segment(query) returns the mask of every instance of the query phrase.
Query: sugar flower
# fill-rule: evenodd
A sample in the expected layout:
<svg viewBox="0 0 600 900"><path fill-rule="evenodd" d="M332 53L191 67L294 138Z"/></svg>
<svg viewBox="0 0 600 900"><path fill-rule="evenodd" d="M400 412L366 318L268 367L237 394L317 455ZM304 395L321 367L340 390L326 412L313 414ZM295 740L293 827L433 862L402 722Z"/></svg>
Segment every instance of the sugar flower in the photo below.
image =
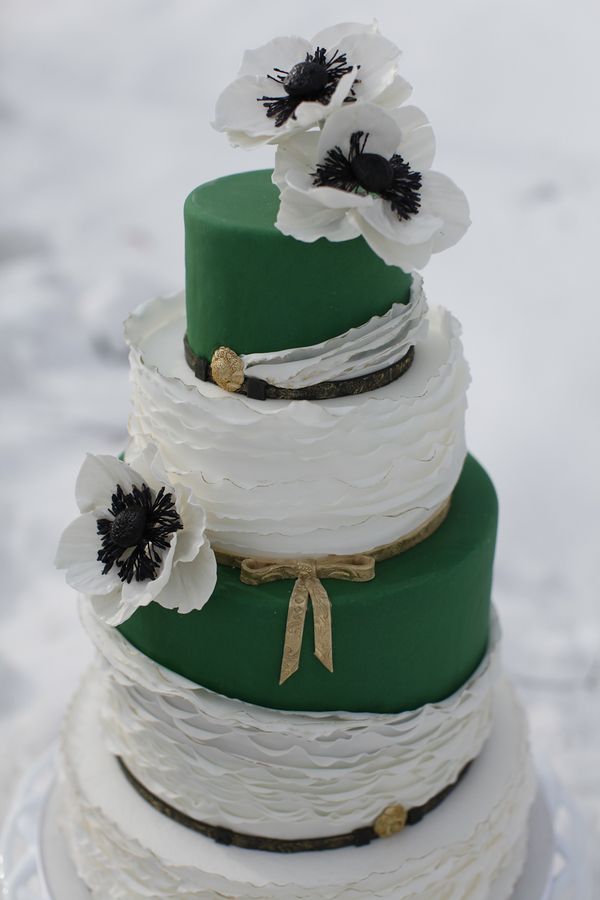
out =
<svg viewBox="0 0 600 900"><path fill-rule="evenodd" d="M154 601L166 608L184 613L202 608L213 592L216 582L216 560L205 533L205 513L188 490L179 485L169 484L156 448L148 448L129 465L111 456L87 455L77 479L76 498L81 515L68 526L61 537L56 559L57 568L66 570L67 584L90 597L95 612L100 619L110 625L118 625L130 617L137 609Z"/></svg>
<svg viewBox="0 0 600 900"><path fill-rule="evenodd" d="M327 118L330 113L342 106L363 102L374 102L388 107L399 106L411 93L411 86L397 74L400 50L379 32L376 24L344 23L321 31L309 41L299 37L278 37L263 46L245 53L239 75L222 93L217 102L214 128L227 134L233 144L247 147L263 143L277 143L298 131L308 130Z"/></svg>
<svg viewBox="0 0 600 900"><path fill-rule="evenodd" d="M311 242L323 237L333 241L345 241L362 235L372 249L388 264L398 266L408 272L425 266L431 255L455 244L464 234L470 224L468 204L465 195L448 177L430 169L435 149L434 135L425 115L418 108L408 106L386 111L373 104L355 104L340 108L330 115L321 131L299 134L278 147L273 179L281 191L280 207L276 224L280 231L299 240Z"/></svg>

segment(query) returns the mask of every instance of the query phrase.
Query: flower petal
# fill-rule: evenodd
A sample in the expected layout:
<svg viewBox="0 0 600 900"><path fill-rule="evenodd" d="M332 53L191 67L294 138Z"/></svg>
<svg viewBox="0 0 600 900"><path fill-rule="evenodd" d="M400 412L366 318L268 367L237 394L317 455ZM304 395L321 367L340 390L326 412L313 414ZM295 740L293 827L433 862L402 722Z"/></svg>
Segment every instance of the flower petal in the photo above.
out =
<svg viewBox="0 0 600 900"><path fill-rule="evenodd" d="M179 497L177 504L183 526L182 530L177 533L177 547L174 559L174 565L190 562L208 540L205 534L206 522L206 516L203 508L198 503L192 502L191 494L187 501Z"/></svg>
<svg viewBox="0 0 600 900"><path fill-rule="evenodd" d="M122 603L131 610L130 615L139 607L146 606L155 599L168 582L171 576L178 540L178 532L171 536L171 543L169 548L163 556L159 573L156 579L139 582L134 580L129 583L124 582L122 589Z"/></svg>
<svg viewBox="0 0 600 900"><path fill-rule="evenodd" d="M437 253L457 243L464 235L470 224L469 204L463 191L448 177L438 172L430 171L424 175L421 195L423 209L430 210L443 221L434 238L433 247L433 252Z"/></svg>
<svg viewBox="0 0 600 900"><path fill-rule="evenodd" d="M360 131L369 136L366 148L367 152L379 154L388 159L393 155L399 145L401 138L400 128L389 114L372 104L357 104L347 105L331 114L328 118L321 133L318 146L318 162L322 164L328 152L338 146L347 156L350 148L350 138L353 133Z"/></svg>
<svg viewBox="0 0 600 900"><path fill-rule="evenodd" d="M386 238L409 246L419 244L431 239L442 226L443 222L441 218L421 209L418 213L405 220L400 220L387 201L378 198L371 207L360 210L360 214L364 220Z"/></svg>
<svg viewBox="0 0 600 900"><path fill-rule="evenodd" d="M239 76L247 76L276 74L272 71L276 68L288 71L296 64L303 61L308 53L312 53L313 45L305 39L297 36L285 36L275 38L260 47L245 51L239 72Z"/></svg>
<svg viewBox="0 0 600 900"><path fill-rule="evenodd" d="M136 474L127 464L112 456L88 454L82 466L77 479L75 491L77 504L82 513L89 512L96 508L110 506L111 496L119 484L127 494L135 484L139 484Z"/></svg>
<svg viewBox="0 0 600 900"><path fill-rule="evenodd" d="M361 234L355 223L348 218L344 209L334 209L324 207L313 199L310 195L287 187L281 194L279 210L276 223L276 227L283 233L305 242L312 242L322 237L326 238L332 241L342 241L351 239Z"/></svg>
<svg viewBox="0 0 600 900"><path fill-rule="evenodd" d="M373 101L388 87L392 84L397 69L401 51L394 43L378 33L369 34L352 34L341 39L338 45L340 51L346 54L349 64L360 66L358 76L359 80L355 89L357 97L362 101L368 102Z"/></svg>
<svg viewBox="0 0 600 900"><path fill-rule="evenodd" d="M430 169L435 153L435 138L432 127L423 111L414 106L407 106L389 112L400 128L401 138L397 151L414 171L423 172Z"/></svg>
<svg viewBox="0 0 600 900"><path fill-rule="evenodd" d="M336 48L341 40L347 36L352 34L361 35L378 33L378 26L376 20L368 24L352 22L341 23L324 29L317 33L312 39L312 43L314 47L324 47L327 49L332 49Z"/></svg>
<svg viewBox="0 0 600 900"><path fill-rule="evenodd" d="M215 555L207 541L200 549L192 561L175 565L170 579L156 599L159 604L167 609L176 609L182 614L201 609L213 594L217 579L217 567Z"/></svg>
<svg viewBox="0 0 600 900"><path fill-rule="evenodd" d="M357 208L363 209L371 207L377 199L370 195L323 186L321 187L313 187L310 192L310 197L324 206L331 209L343 209L347 210Z"/></svg>
<svg viewBox="0 0 600 900"><path fill-rule="evenodd" d="M272 180L281 190L285 187L287 173L291 170L296 170L307 173L315 168L316 153L318 144L318 132L300 132L291 139L279 144L276 151L275 162Z"/></svg>
<svg viewBox="0 0 600 900"><path fill-rule="evenodd" d="M126 463L130 469L134 471L138 477L137 484L144 482L155 491L159 487L164 483L162 479L155 476L152 470L152 465L154 460L158 453L156 445L149 443L141 447L135 447L130 443L126 452Z"/></svg>
<svg viewBox="0 0 600 900"><path fill-rule="evenodd" d="M159 491L161 487L165 487L169 492L174 492L175 488L171 482L158 447L154 443L150 442L141 446L130 443L126 456L127 462L140 477L155 493Z"/></svg>
<svg viewBox="0 0 600 900"><path fill-rule="evenodd" d="M272 134L260 135L248 135L246 132L233 129L227 129L227 136L232 147L246 149L253 149L265 144L273 144L277 142Z"/></svg>
<svg viewBox="0 0 600 900"><path fill-rule="evenodd" d="M363 236L373 251L389 265L397 266L409 273L416 269L423 268L429 260L432 252L432 239L421 244L406 245L390 239L381 234L378 230L374 228L357 212L349 214L354 217Z"/></svg>
<svg viewBox="0 0 600 900"><path fill-rule="evenodd" d="M377 105L385 109L390 111L400 106L409 98L412 93L412 86L404 79L400 75L395 75L390 85L383 90L376 98Z"/></svg>
<svg viewBox="0 0 600 900"><path fill-rule="evenodd" d="M297 170L290 170L286 178L286 185L295 190L307 194L311 200L323 207L334 209L345 209L369 207L377 200L371 195L324 186L315 186L311 176Z"/></svg>
<svg viewBox="0 0 600 900"><path fill-rule="evenodd" d="M278 129L273 119L269 119L265 108L258 98L265 95L264 79L251 76L247 76L238 79L229 84L220 95L217 101L213 126L217 131L227 132L232 141L232 133L237 136L246 135L255 142L258 138L262 141L269 140ZM268 96L277 96L285 94L281 88L278 92L277 86L271 82L272 88Z"/></svg>
<svg viewBox="0 0 600 900"><path fill-rule="evenodd" d="M101 546L101 539L97 531L97 514L89 512L75 519L64 531L60 539L55 560L56 568L66 569L66 582L81 593L104 595L120 588L121 583L115 567L106 574L102 574L103 564L96 559Z"/></svg>

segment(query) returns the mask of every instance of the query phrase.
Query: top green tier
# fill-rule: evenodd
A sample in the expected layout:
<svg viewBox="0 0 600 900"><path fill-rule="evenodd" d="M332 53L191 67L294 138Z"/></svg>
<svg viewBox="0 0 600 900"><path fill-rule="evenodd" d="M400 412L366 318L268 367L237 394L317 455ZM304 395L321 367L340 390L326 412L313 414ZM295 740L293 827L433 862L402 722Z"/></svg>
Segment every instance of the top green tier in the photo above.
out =
<svg viewBox="0 0 600 900"><path fill-rule="evenodd" d="M270 169L232 175L201 185L188 196L184 207L186 270L187 326L188 341L196 354L210 359L216 347L224 345L241 354L272 351L316 344L361 324L374 315L382 315L393 303L408 301L411 278L399 268L388 266L369 248L362 238L336 243L321 238L313 243L305 243L283 235L274 226L278 210L279 190L272 184Z"/></svg>

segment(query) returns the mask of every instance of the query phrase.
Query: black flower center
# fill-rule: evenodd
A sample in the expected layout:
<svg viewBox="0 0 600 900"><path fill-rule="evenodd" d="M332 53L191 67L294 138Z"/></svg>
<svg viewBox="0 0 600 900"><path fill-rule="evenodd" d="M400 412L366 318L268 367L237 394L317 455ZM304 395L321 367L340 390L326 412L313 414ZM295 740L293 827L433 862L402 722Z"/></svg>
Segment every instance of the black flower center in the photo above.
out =
<svg viewBox="0 0 600 900"><path fill-rule="evenodd" d="M116 563L119 577L124 582L154 580L160 571L163 552L169 548L173 534L183 528L172 494L168 493L162 487L155 497L147 485L143 484L141 488L134 486L131 492L125 493L119 484L111 498L110 518L99 519L97 523L97 532L101 537L101 548L98 552L98 561L104 563L103 574L107 574Z"/></svg>
<svg viewBox="0 0 600 900"><path fill-rule="evenodd" d="M300 100L317 99L322 93L327 84L329 76L325 66L314 60L307 60L293 66L288 75L283 80L284 89L289 96Z"/></svg>
<svg viewBox="0 0 600 900"><path fill-rule="evenodd" d="M137 506L133 506L125 509L118 513L114 519L112 524L110 533L112 541L118 546L122 548L134 547L142 539L146 526L147 514L144 508Z"/></svg>
<svg viewBox="0 0 600 900"><path fill-rule="evenodd" d="M394 170L391 162L379 154L367 153L358 153L350 162L351 169L357 181L364 190L370 193L384 194L391 187L394 176Z"/></svg>
<svg viewBox="0 0 600 900"><path fill-rule="evenodd" d="M295 112L299 104L304 101L319 102L323 104L329 103L338 83L343 76L351 72L353 67L348 62L346 54L336 50L328 57L326 48L317 47L314 53L307 53L305 60L297 62L289 71L276 67L267 77L285 91L285 95L273 96L263 96L256 99L265 106L267 118L274 118L276 127L281 127L290 118L295 118ZM353 86L344 102L352 102L356 99ZM355 79L354 86L359 81Z"/></svg>
<svg viewBox="0 0 600 900"><path fill-rule="evenodd" d="M406 220L419 212L421 201L422 176L419 172L413 171L400 154L394 154L389 160L378 154L364 152L370 134L358 131L351 134L348 155L338 145L328 151L322 163L318 164L312 175L314 185L331 187L352 193L374 194L389 202L391 207L400 220Z"/></svg>

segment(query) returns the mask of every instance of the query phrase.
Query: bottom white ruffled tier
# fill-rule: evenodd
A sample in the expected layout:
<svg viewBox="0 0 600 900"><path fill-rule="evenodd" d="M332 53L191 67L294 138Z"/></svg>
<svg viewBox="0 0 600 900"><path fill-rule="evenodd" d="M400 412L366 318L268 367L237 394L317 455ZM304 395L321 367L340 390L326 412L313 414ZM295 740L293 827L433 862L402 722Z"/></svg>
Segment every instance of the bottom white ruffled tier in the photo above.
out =
<svg viewBox="0 0 600 900"><path fill-rule="evenodd" d="M173 900L227 897L282 900L358 898L394 898L398 900L508 900L525 859L528 815L535 791L535 779L529 752L526 722L510 686L504 681L496 690L494 703L495 725L486 747L456 790L420 823L391 838L364 847L287 856L222 846L170 820L145 802L125 780L115 760L106 747L100 716L101 690L93 670L84 681L67 718L63 743L61 787L64 831L78 872L98 900L137 900L150 897Z"/></svg>

